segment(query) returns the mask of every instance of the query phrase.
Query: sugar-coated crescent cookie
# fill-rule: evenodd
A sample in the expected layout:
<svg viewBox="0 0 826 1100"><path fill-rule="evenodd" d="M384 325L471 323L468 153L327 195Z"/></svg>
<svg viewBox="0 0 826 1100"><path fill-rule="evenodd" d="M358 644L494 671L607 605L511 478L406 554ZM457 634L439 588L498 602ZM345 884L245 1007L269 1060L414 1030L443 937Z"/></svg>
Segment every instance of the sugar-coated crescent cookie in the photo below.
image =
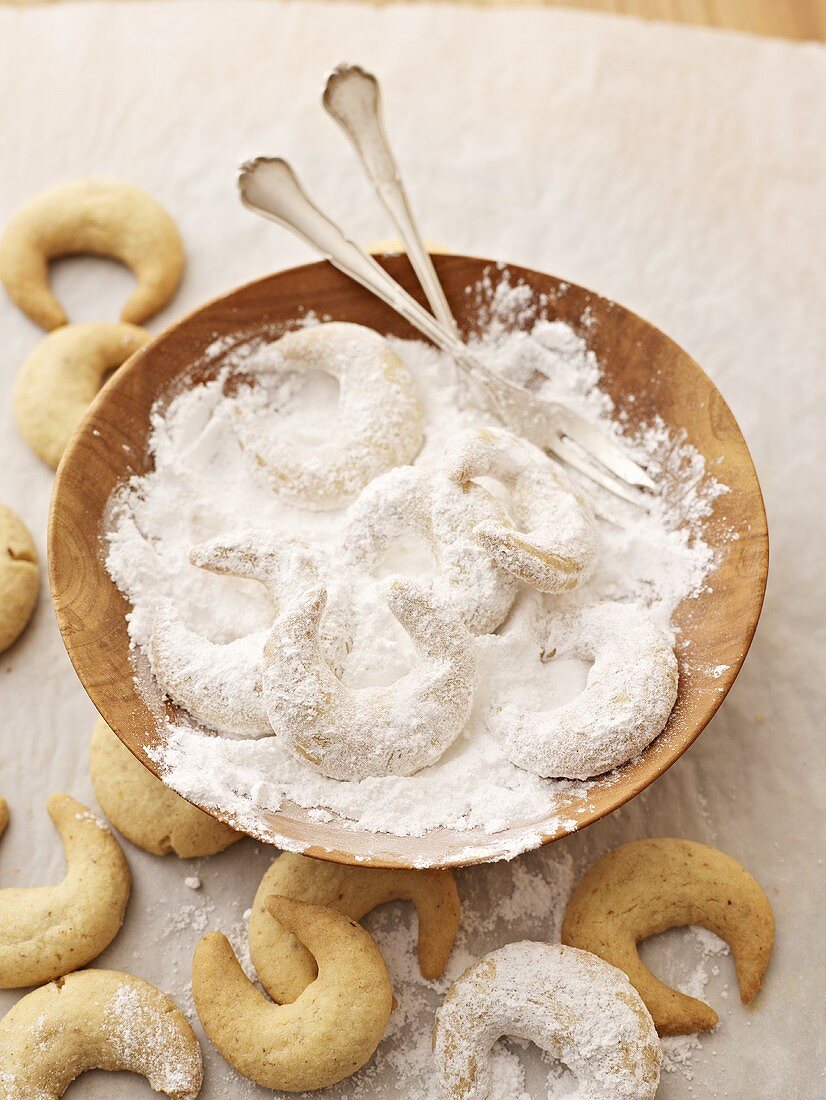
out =
<svg viewBox="0 0 826 1100"><path fill-rule="evenodd" d="M253 738L272 734L262 696L263 658L268 629L245 635L226 643L217 643L194 632L182 619L171 601L158 608L148 649L153 673L165 695L204 726L236 737ZM284 538L271 531L253 529L199 543L190 551L191 564L217 574L255 580L265 589L273 605L273 618L286 597L294 598L328 574L327 555L300 540ZM323 640L323 651L337 670L346 645L343 623L332 617Z"/></svg>
<svg viewBox="0 0 826 1100"><path fill-rule="evenodd" d="M319 975L292 1004L277 1005L265 999L244 974L227 939L219 933L209 933L198 943L193 963L192 986L195 1005L204 1030L225 1059L244 1076L269 1089L296 1092L325 1088L351 1075L370 1059L383 1035L392 1009L392 991L384 960L372 937L357 923L331 909L273 895L266 903L271 914L315 956Z"/></svg>
<svg viewBox="0 0 826 1100"><path fill-rule="evenodd" d="M101 717L95 724L89 750L89 769L96 797L105 815L118 831L139 848L156 855L163 855L171 851L182 858L204 857L222 851L241 838L242 834L200 810L168 788L137 760Z"/></svg>
<svg viewBox="0 0 826 1100"><path fill-rule="evenodd" d="M31 319L49 331L64 325L68 318L49 287L48 263L51 259L76 254L97 254L119 260L134 271L138 285L122 309L121 320L135 325L143 323L169 301L180 280L184 264L183 246L176 226L164 208L147 193L132 185L112 180L87 179L53 187L30 200L11 219L0 242L0 277L10 297Z"/></svg>
<svg viewBox="0 0 826 1100"><path fill-rule="evenodd" d="M111 970L89 969L75 973L37 989L20 999L0 1021L0 1100L58 1100L77 1077L90 1070L127 1071L144 1076L153 1090L175 1100L193 1100L200 1092L203 1074L199 1043L183 1014L168 996L138 977Z"/></svg>
<svg viewBox="0 0 826 1100"><path fill-rule="evenodd" d="M282 372L323 371L339 382L339 413L336 430L322 443L305 444L283 437L269 419L239 409L236 428L241 446L266 473L271 486L279 496L302 507L321 510L339 507L354 498L373 478L392 467L413 461L423 441L423 415L414 379L389 344L379 333L358 324L333 322L288 333L269 348L275 360L267 369Z"/></svg>
<svg viewBox="0 0 826 1100"><path fill-rule="evenodd" d="M384 869L343 865L286 852L275 859L261 881L255 897L249 922L249 943L252 960L261 983L269 995L280 1004L292 1003L316 977L317 969L311 953L270 914L265 903L271 895L285 896L315 905L328 906L354 920L359 920L377 906L395 900L410 900L417 910L419 923L419 961L422 974L427 979L435 979L443 973L458 931L461 910L459 897L452 874L446 870Z"/></svg>
<svg viewBox="0 0 826 1100"><path fill-rule="evenodd" d="M147 332L130 324L97 322L62 326L42 340L25 361L16 381L13 396L14 415L20 433L39 458L50 467L56 468L67 444L105 380L108 373L121 365L151 338Z"/></svg>
<svg viewBox="0 0 826 1100"><path fill-rule="evenodd" d="M476 483L460 485L450 480L441 472L403 465L377 478L365 488L350 509L342 539L342 564L349 570L373 574L394 540L412 535L421 538L431 551L434 563L432 586L435 593L457 608L472 634L492 633L506 618L517 592L518 582L512 573L504 569L476 539L472 532L483 523L509 524L507 513L492 494Z"/></svg>
<svg viewBox="0 0 826 1100"><path fill-rule="evenodd" d="M576 1100L653 1100L659 1083L661 1052L654 1025L645 1005L623 973L592 954L561 945L525 941L508 945L483 957L456 980L436 1015L433 1044L435 1063L444 1100L499 1100L491 1095L490 1050L496 1040L505 1035L530 1040L566 1065L577 1079Z"/></svg>
<svg viewBox="0 0 826 1100"><path fill-rule="evenodd" d="M387 605L412 639L417 659L408 673L390 685L355 689L343 684L324 659L319 643L319 631L328 595L323 587L310 589L277 619L264 650L263 692L268 719L277 739L295 756L323 774L338 779L358 780L373 776L413 774L438 760L463 729L471 710L476 683L476 667L472 639L456 612L420 585L397 576L389 583Z"/></svg>
<svg viewBox="0 0 826 1100"><path fill-rule="evenodd" d="M222 643L214 642L191 629L182 619L173 603L169 601L159 607L154 620L149 652L151 670L164 695L206 728L237 738L255 738L272 734L262 699L263 652L268 633L265 629Z"/></svg>
<svg viewBox="0 0 826 1100"><path fill-rule="evenodd" d="M585 779L600 775L633 759L664 729L677 698L678 664L669 640L636 604L604 603L570 609L548 616L542 647L556 656L593 660L584 690L570 702L548 710L530 711L512 703L490 710L487 722L514 764L543 777Z"/></svg>
<svg viewBox="0 0 826 1100"><path fill-rule="evenodd" d="M120 846L104 823L68 794L58 793L49 798L46 808L62 839L67 865L66 875L59 885L29 888L7 888L0 890L0 988L18 988L50 981L85 965L101 953L116 936L122 925L131 888L131 875ZM8 820L8 810L4 803L3 828Z"/></svg>
<svg viewBox="0 0 826 1100"><path fill-rule="evenodd" d="M565 914L562 932L563 942L592 951L626 972L645 1002L661 1035L688 1034L715 1026L719 1017L709 1006L670 987L658 980L640 959L636 944L648 937L674 927L700 924L725 940L732 950L743 1004L750 1003L759 990L772 952L775 926L771 905L761 887L739 862L715 848L683 839L657 838L628 843L606 853L590 867L571 895Z"/></svg>
<svg viewBox="0 0 826 1100"><path fill-rule="evenodd" d="M505 569L542 592L553 593L572 589L588 578L596 561L598 549L597 528L589 505L564 479L558 466L542 451L527 440L500 428L465 429L450 440L445 453L446 472L451 479L463 483L483 476L501 480L509 488L511 509L522 531L494 520L483 521L473 529L475 537Z"/></svg>
<svg viewBox="0 0 826 1100"><path fill-rule="evenodd" d="M23 632L31 618L38 599L40 578L37 554L33 540L28 530L16 514L6 506L0 503L0 654L8 649Z"/></svg>

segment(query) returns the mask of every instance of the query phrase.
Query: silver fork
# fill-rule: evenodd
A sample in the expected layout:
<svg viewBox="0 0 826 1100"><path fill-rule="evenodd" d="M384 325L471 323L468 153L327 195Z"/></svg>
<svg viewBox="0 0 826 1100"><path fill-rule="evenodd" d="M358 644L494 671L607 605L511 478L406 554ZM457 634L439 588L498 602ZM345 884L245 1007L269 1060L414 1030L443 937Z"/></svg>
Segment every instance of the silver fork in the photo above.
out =
<svg viewBox="0 0 826 1100"><path fill-rule="evenodd" d="M322 97L323 106L338 123L352 142L370 182L401 237L411 264L435 316L448 330L458 337L459 331L428 251L418 230L396 160L388 141L382 118L381 91L377 78L358 66L342 64L336 67L327 77Z"/></svg>
<svg viewBox="0 0 826 1100"><path fill-rule="evenodd" d="M455 334L426 310L371 257L356 244L306 196L288 162L282 158L257 157L241 166L238 183L241 199L249 209L284 226L323 255L330 263L383 301L451 357L480 388L496 415L507 425L614 494L644 507L646 498L635 487L656 491L656 487L645 471L587 421L559 403L546 401L488 369Z"/></svg>

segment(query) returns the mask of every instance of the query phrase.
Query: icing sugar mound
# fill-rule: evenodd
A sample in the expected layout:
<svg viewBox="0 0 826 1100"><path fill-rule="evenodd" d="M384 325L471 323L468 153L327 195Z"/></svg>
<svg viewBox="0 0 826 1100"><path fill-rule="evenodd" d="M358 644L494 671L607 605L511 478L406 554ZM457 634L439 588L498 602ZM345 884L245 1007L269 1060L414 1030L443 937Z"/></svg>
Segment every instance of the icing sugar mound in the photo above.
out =
<svg viewBox="0 0 826 1100"><path fill-rule="evenodd" d="M310 511L276 496L263 471L251 469L237 437L237 408L256 409L296 433L325 434L335 425L336 402L310 374L267 375L266 389L255 383L255 358L270 355L266 341L216 348L221 367L213 380L181 390L153 410L150 443L155 469L124 484L111 501L106 568L133 607L126 619L136 658L136 683L165 723L144 659L160 609L172 606L181 625L214 645L201 647L214 663L202 671L226 693L257 690L258 647L278 612L264 586L251 579L217 575L190 564L191 547L211 538L230 538L252 526L303 541L337 561L351 510ZM169 786L202 805L220 808L236 825L262 835L262 809L275 811L287 802L306 808L318 822L339 814L347 827L419 837L440 827L489 835L489 858L507 858L540 841L539 832L506 844L498 834L513 820L543 822L541 832L575 827L574 809L588 799L589 783L540 778L513 765L485 719L491 706L546 710L570 702L583 689L590 662L577 658L549 659L521 611L535 596L523 585L505 626L473 638L480 681L466 728L437 762L412 776L386 776L343 782L317 774L269 736L252 741L214 735L183 718L167 724L155 756ZM600 554L589 580L572 595L576 603L615 601L637 605L674 642L671 616L677 604L700 593L715 560L701 533L715 496L725 491L705 470L702 456L660 422L652 422L625 444L667 487L646 513L578 481L597 513ZM623 435L608 396L599 387L601 369L584 336L560 321L544 319L547 305L502 277L473 290L484 330L474 349L494 368L520 381L542 375L541 395L567 404L608 434ZM427 539L416 529L399 531L342 598L354 607L340 679L351 687L386 686L408 673L416 658L410 640L386 606L386 577L395 572L436 587L443 577ZM462 430L497 425L491 416L472 402L448 357L423 342L389 340L417 385L424 411L425 439L413 468L442 473L445 443ZM241 639L251 658L227 668L220 647ZM480 485L508 507L507 487L482 477ZM327 615L345 581L339 576L331 586ZM539 597L541 609L558 607L559 597ZM289 841L274 833L265 839L288 848ZM530 328L514 332L514 321Z"/></svg>

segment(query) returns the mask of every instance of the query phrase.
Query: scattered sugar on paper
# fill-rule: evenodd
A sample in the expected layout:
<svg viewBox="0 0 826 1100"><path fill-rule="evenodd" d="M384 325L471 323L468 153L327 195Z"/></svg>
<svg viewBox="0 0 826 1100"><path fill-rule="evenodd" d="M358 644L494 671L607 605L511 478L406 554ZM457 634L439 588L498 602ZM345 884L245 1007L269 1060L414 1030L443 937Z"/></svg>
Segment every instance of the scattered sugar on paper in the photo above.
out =
<svg viewBox="0 0 826 1100"><path fill-rule="evenodd" d="M692 926L689 930L677 929L652 938L641 946L641 956L662 981L681 992L698 999L705 1000L705 991L715 967L708 965L711 959L729 954L728 945L713 933L699 926ZM679 1036L664 1037L661 1041L663 1052L663 1071L670 1073L679 1072L690 1081L694 1078L692 1057L702 1047L702 1039L697 1033ZM676 950L678 942L687 940L691 958Z"/></svg>

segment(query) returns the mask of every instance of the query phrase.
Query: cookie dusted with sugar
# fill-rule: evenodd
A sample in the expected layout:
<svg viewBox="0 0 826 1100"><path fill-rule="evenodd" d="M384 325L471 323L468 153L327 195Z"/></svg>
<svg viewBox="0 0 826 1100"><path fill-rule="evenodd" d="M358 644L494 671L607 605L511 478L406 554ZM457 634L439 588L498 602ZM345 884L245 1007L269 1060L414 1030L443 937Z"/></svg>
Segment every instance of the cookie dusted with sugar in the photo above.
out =
<svg viewBox="0 0 826 1100"><path fill-rule="evenodd" d="M87 179L56 186L32 198L10 220L0 241L0 278L17 307L48 331L66 324L68 317L49 287L48 261L60 257L84 253L106 256L121 262L133 270L138 284L121 311L121 321L137 325L143 323L167 303L179 284L184 265L184 250L178 230L168 213L154 198L133 185L111 180Z"/></svg>
<svg viewBox="0 0 826 1100"><path fill-rule="evenodd" d="M593 661L584 690L570 702L549 710L528 711L513 703L489 710L488 723L514 764L543 777L582 779L593 778L625 763L642 751L664 729L677 697L678 677L677 661L669 641L639 606L633 604L604 603L569 610L547 616L542 648L557 657L570 657Z"/></svg>
<svg viewBox="0 0 826 1100"><path fill-rule="evenodd" d="M394 900L408 900L415 906L419 924L418 947L420 969L424 979L435 979L443 973L458 932L461 910L459 896L452 874L447 870L388 869L342 865L287 852L275 859L261 881L255 897L249 922L249 942L251 957L260 981L269 995L281 1004L293 1002L315 978L317 970L312 954L267 910L267 900L272 894L290 897L308 903L330 907L354 920L360 920L376 907Z"/></svg>
<svg viewBox="0 0 826 1100"><path fill-rule="evenodd" d="M628 843L606 853L590 867L572 893L563 920L562 941L593 952L625 971L645 1002L661 1035L687 1034L716 1026L719 1017L707 1004L671 988L656 978L640 959L637 944L648 937L676 927L699 924L725 940L732 949L742 1002L749 1005L759 990L772 953L775 925L771 905L759 884L739 862L717 849L690 840L658 838Z"/></svg>
<svg viewBox="0 0 826 1100"><path fill-rule="evenodd" d="M343 684L324 659L319 646L319 629L328 597L322 586L306 592L276 621L265 648L263 689L268 718L276 737L292 754L323 774L336 779L360 780L373 776L410 775L437 761L463 729L471 710L476 683L476 665L471 637L455 610L420 585L397 576L389 583L387 605L410 637L416 651L416 661L408 673L389 686L354 689Z"/></svg>
<svg viewBox="0 0 826 1100"><path fill-rule="evenodd" d="M156 614L149 646L151 669L165 695L205 727L241 738L266 736L272 733L262 696L263 654L268 633L266 629L223 643L214 642L191 629L182 619L173 600L161 604ZM221 537L196 545L189 554L191 564L218 574L252 580L262 585L272 604L274 619L285 597L294 598L329 574L325 553L297 539L285 539L268 531L248 530L231 537ZM325 653L337 653L341 636L334 623Z"/></svg>
<svg viewBox="0 0 826 1100"><path fill-rule="evenodd" d="M497 1038L508 1036L529 1040L563 1063L577 1078L576 1100L653 1100L660 1080L661 1048L649 1012L623 972L587 952L560 945L524 941L508 945L483 957L457 978L436 1015L432 1047L443 1100L498 1100L491 1092L490 1051Z"/></svg>
<svg viewBox="0 0 826 1100"><path fill-rule="evenodd" d="M458 485L440 473L406 465L377 478L364 490L349 511L342 539L341 561L346 568L367 573L374 573L394 540L412 536L421 537L433 558L434 572L431 584L435 594L456 607L471 633L480 634L494 631L506 617L516 595L518 582L512 573L503 568L475 538L473 532L480 524L491 523L507 526L510 521L503 507L486 489L473 483Z"/></svg>
<svg viewBox="0 0 826 1100"><path fill-rule="evenodd" d="M201 1089L203 1071L199 1043L183 1014L168 996L138 977L111 970L89 968L35 990L18 1001L0 1021L0 1100L58 1100L74 1080L89 1070L126 1071L144 1076L153 1090L175 1100L195 1100Z"/></svg>
<svg viewBox="0 0 826 1100"><path fill-rule="evenodd" d="M504 483L510 493L510 506L521 530L493 519L484 520L474 527L473 535L501 565L520 579L543 592L552 593L570 590L586 580L594 567L598 550L597 528L589 505L564 479L557 465L543 452L527 440L499 428L467 429L448 442L444 458L447 475L453 480L462 484L480 477L494 478Z"/></svg>
<svg viewBox="0 0 826 1100"><path fill-rule="evenodd" d="M163 855L172 852L182 858L204 857L222 851L241 838L241 834L192 805L167 787L132 754L102 719L98 719L94 727L89 750L89 768L95 795L105 815L118 831L139 848L152 854Z"/></svg>
<svg viewBox="0 0 826 1100"><path fill-rule="evenodd" d="M423 442L423 414L414 379L386 340L375 331L352 323L330 322L289 333L268 347L265 356L258 356L253 367L257 375L284 376L297 372L320 371L332 376L339 384L338 414L335 428L321 442L304 442L285 433L272 418L259 416L244 406L237 407L236 433L241 446L266 476L276 495L298 506L311 509L335 509L349 502L374 478L390 468L413 461Z"/></svg>
<svg viewBox="0 0 826 1100"><path fill-rule="evenodd" d="M0 653L10 648L23 632L28 624L34 611L39 595L40 573L35 545L30 533L18 516L9 508L0 503Z"/></svg>

